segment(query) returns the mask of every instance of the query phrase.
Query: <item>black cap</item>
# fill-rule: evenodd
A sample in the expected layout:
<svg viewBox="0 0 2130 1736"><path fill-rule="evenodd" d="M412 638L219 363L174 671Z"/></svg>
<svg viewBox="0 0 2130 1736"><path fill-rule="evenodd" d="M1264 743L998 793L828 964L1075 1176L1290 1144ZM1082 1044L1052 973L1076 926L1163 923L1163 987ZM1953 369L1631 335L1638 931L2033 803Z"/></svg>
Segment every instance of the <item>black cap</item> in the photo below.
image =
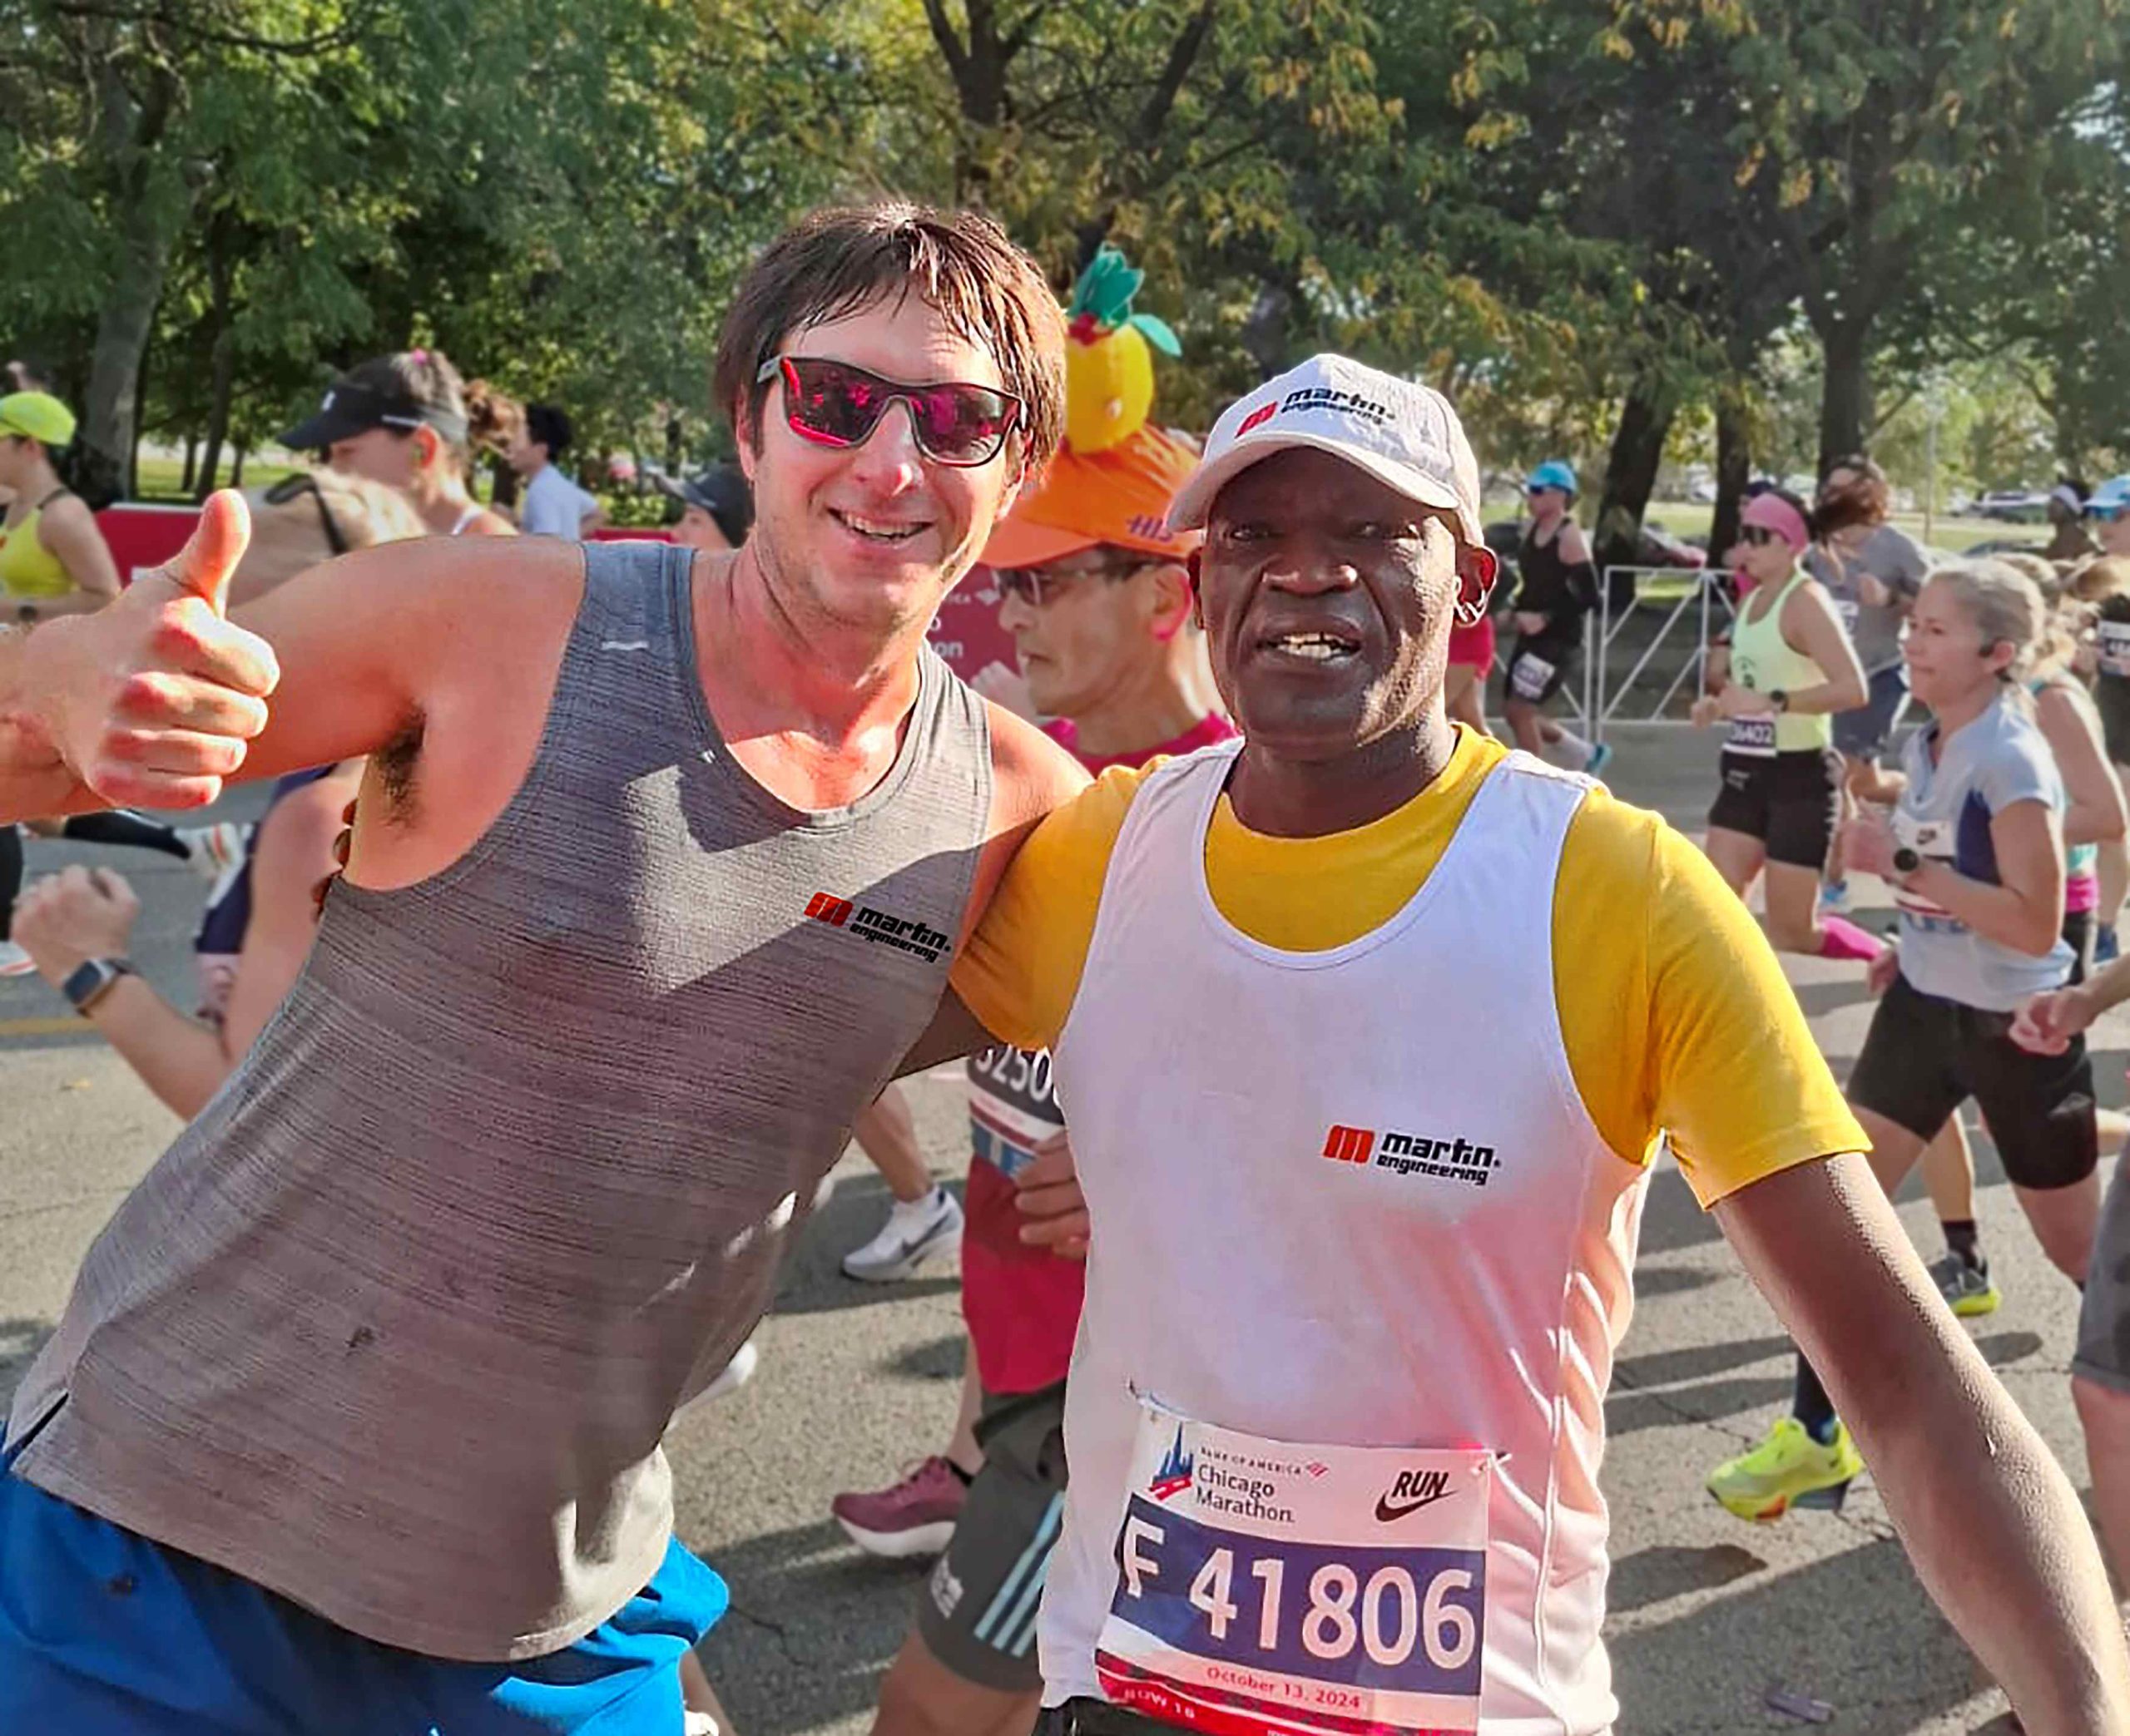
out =
<svg viewBox="0 0 2130 1736"><path fill-rule="evenodd" d="M465 418L442 407L424 404L405 392L387 393L344 378L329 387L317 412L280 437L281 444L294 450L324 450L337 442L354 438L374 428L384 427L405 433L426 424L451 444L464 444L468 434Z"/></svg>
<svg viewBox="0 0 2130 1736"><path fill-rule="evenodd" d="M694 477L677 480L661 475L656 478L659 487L666 494L709 513L728 542L736 548L746 539L754 518L751 492L746 477L736 466L720 463Z"/></svg>

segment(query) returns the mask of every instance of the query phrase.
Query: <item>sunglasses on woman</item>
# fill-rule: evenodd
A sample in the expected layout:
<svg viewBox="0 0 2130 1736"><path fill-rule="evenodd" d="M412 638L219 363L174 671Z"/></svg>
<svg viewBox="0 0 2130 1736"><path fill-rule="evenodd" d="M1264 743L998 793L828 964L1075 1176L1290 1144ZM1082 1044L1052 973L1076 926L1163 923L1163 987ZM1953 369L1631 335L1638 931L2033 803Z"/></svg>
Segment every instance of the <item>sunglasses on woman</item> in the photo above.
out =
<svg viewBox="0 0 2130 1736"><path fill-rule="evenodd" d="M1748 546L1762 547L1775 543L1778 539L1777 533L1764 526L1751 525L1741 527L1740 533L1741 540Z"/></svg>
<svg viewBox="0 0 2130 1736"><path fill-rule="evenodd" d="M912 385L889 379L845 363L826 359L785 355L770 358L758 373L758 384L782 376L786 422L795 433L816 444L840 448L860 447L870 438L889 407L899 401L907 405L918 449L932 462L954 467L981 467L998 456L1019 420L1023 406L1015 396L997 388L965 383Z"/></svg>

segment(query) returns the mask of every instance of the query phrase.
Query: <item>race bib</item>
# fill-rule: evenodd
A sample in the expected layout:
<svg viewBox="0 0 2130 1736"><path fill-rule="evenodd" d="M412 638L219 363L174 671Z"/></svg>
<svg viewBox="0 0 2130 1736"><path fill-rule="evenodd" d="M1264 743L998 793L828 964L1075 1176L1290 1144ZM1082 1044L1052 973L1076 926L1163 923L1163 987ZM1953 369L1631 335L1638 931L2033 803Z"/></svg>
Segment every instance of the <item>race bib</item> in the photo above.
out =
<svg viewBox="0 0 2130 1736"><path fill-rule="evenodd" d="M1460 1736L1477 1730L1483 1668L1488 1514L1494 1455L1483 1450L1364 1448L1283 1444L1191 1421L1149 1405L1142 1414L1127 1507L1115 1546L1118 1588L1097 1643L1096 1668L1110 1701L1181 1728L1246 1736Z"/></svg>
<svg viewBox="0 0 2130 1736"><path fill-rule="evenodd" d="M1518 698L1534 701L1542 699L1558 671L1558 665L1531 652L1523 651L1517 655L1510 670L1510 686Z"/></svg>
<svg viewBox="0 0 2130 1736"><path fill-rule="evenodd" d="M2130 676L2130 623L2103 621L2096 624L2099 666L2103 672L2118 676Z"/></svg>
<svg viewBox="0 0 2130 1736"><path fill-rule="evenodd" d="M1951 863L1954 860L1956 842L1952 824L1943 820L1924 821L1896 809L1892 817L1892 828L1897 843L1916 851L1924 858ZM1897 908L1905 915L1935 926L1963 927L1942 906L1897 887L1893 888Z"/></svg>
<svg viewBox="0 0 2130 1736"><path fill-rule="evenodd" d="M1771 714L1730 719L1725 749L1731 753L1761 757L1772 757L1776 754L1776 717Z"/></svg>
<svg viewBox="0 0 2130 1736"><path fill-rule="evenodd" d="M1860 618L1860 605L1858 601L1835 597L1832 599L1839 619L1845 633L1853 640L1857 631Z"/></svg>

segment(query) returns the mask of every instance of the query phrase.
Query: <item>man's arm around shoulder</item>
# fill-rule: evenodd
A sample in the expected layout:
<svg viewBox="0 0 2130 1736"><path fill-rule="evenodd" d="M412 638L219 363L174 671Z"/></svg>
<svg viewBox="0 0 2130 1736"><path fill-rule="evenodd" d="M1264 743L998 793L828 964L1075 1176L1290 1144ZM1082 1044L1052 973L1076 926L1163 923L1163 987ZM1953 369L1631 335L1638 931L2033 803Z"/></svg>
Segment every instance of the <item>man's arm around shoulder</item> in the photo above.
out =
<svg viewBox="0 0 2130 1736"><path fill-rule="evenodd" d="M1864 1157L1852 1155L1791 1166L1745 1185L1716 1203L1713 1214L1752 1276L1816 1369L1855 1435L1926 1590L2009 1695L2032 1736L2112 1736L2130 1729L2130 1656L2094 1537L2069 1482L2048 1448L1944 1305Z"/></svg>

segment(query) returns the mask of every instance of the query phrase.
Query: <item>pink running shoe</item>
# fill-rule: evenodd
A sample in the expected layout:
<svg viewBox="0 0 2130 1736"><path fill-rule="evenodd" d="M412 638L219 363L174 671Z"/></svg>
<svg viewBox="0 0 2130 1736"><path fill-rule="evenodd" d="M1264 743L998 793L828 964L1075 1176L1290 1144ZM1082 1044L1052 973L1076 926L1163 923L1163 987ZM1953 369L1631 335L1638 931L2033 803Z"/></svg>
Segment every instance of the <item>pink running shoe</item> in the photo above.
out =
<svg viewBox="0 0 2130 1736"><path fill-rule="evenodd" d="M843 1492L831 1501L831 1512L839 1525L860 1549L879 1557L898 1559L936 1555L946 1550L968 1493L968 1485L945 1457L936 1456L924 1460L894 1485L877 1492Z"/></svg>

